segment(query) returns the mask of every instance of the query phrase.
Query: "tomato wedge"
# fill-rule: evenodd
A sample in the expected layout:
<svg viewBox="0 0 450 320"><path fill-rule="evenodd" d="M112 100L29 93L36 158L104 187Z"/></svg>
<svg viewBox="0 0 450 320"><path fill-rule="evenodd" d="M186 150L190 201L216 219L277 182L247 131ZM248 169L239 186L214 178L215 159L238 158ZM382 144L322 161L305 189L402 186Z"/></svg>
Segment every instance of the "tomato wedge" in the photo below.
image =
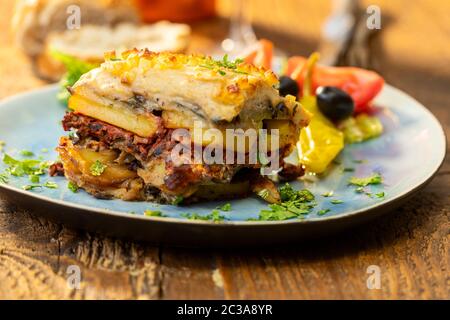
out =
<svg viewBox="0 0 450 320"><path fill-rule="evenodd" d="M369 107L369 103L381 90L384 84L384 80L380 75L375 72L355 67L332 67L317 65L314 70L313 75L313 90L320 86L332 86L337 87L348 93L354 100L356 113L367 111ZM306 65L307 59L299 56L293 56L288 61L286 74L294 79L298 82L300 87L302 87L306 71Z"/></svg>
<svg viewBox="0 0 450 320"><path fill-rule="evenodd" d="M266 39L261 39L249 48L242 54L239 56L247 63L252 64L256 66L261 66L269 70L272 68L272 62L274 46L272 42Z"/></svg>

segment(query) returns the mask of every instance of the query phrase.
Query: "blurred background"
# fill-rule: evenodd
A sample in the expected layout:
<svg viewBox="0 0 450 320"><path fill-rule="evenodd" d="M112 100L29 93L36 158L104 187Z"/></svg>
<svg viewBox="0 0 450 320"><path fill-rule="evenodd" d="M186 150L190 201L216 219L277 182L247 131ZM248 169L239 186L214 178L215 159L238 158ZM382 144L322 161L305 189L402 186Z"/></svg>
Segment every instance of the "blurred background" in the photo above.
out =
<svg viewBox="0 0 450 320"><path fill-rule="evenodd" d="M450 23L448 16L450 1L442 0L380 0L374 1L356 0L137 0L9 0L0 2L0 71L4 76L0 78L0 98L57 80L64 72L63 65L54 59L54 52L67 54L96 64L106 49L125 49L129 47L149 47L153 50L163 50L185 52L198 52L219 56L228 53L234 57L247 50L258 50L259 39L268 39L273 43L277 60L281 65L286 57L297 55L306 56L315 50L322 53L322 63L333 65L354 65L376 70L390 83L410 93L430 107L442 121L449 122L447 109L436 106L448 106L450 78ZM370 15L366 10L371 5L377 6L381 14L380 29L369 30L366 23ZM72 5L79 6L81 15L77 18L77 11Z"/></svg>

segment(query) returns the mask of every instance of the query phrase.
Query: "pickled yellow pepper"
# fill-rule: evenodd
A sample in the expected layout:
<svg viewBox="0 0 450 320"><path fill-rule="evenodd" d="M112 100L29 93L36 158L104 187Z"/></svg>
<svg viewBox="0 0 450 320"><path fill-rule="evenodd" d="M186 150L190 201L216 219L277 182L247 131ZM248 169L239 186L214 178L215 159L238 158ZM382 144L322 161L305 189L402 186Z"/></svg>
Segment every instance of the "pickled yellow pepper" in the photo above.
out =
<svg viewBox="0 0 450 320"><path fill-rule="evenodd" d="M344 147L344 136L342 132L335 128L334 124L327 119L319 110L317 104L313 91L312 82L312 75L315 66L320 57L318 53L313 53L307 61L305 78L303 85L303 95L300 102L305 109L313 114L310 124L301 130L299 141L297 145L300 163L304 166L306 170L315 173L323 173L329 165Z"/></svg>

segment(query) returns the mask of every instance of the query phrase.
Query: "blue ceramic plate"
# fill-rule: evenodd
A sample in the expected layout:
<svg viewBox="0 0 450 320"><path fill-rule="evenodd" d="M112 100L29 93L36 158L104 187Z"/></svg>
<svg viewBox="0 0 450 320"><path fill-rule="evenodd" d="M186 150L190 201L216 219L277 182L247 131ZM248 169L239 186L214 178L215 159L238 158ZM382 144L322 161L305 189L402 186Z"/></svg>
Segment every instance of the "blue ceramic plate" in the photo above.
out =
<svg viewBox="0 0 450 320"><path fill-rule="evenodd" d="M221 223L188 220L182 216L187 213L208 214L223 202L210 202L181 207L169 205L161 205L145 202L126 202L119 200L99 200L82 191L73 194L67 187L67 181L61 177L40 179L57 182L58 189L39 188L32 191L22 191L22 185L29 184L28 177L12 178L7 185L3 184L0 189L4 198L52 218L79 227L119 236L129 236L141 239L179 244L195 244L222 245L288 241L313 235L317 236L376 216L394 207L431 179L443 162L446 143L444 133L438 121L426 108L409 96L390 86L386 86L375 102L379 109L379 115L385 127L385 133L379 138L359 144L348 145L334 164L324 176L291 183L296 188L309 188L317 198L318 206L302 219L273 222L252 222L247 219L257 217L261 209L268 208L264 202L255 197L230 201L233 210L221 213L227 220ZM0 105L0 139L6 142L4 152L21 159L20 151L24 149L33 151L35 155L54 161L58 156L54 150L60 136L65 135L60 124L65 111L55 98L57 86L50 86L5 100ZM384 192L384 197L372 197L355 192L355 188L347 186L350 176L365 177L374 172L380 172L383 178L383 184L366 188L373 194ZM160 210L168 217L160 218L150 218L143 215L146 209ZM330 198L320 196L331 191L335 194ZM330 209L324 216L317 213L324 209ZM332 199L344 201L340 204L331 204ZM353 168L354 172L345 172L344 168ZM0 173L5 169L5 165L0 163Z"/></svg>

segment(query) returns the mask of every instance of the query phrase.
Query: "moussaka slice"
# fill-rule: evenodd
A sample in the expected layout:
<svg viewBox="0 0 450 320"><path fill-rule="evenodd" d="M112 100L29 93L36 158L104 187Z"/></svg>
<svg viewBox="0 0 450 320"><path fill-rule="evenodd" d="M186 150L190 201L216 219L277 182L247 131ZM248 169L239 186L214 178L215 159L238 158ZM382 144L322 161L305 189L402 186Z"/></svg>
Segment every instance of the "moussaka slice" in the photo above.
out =
<svg viewBox="0 0 450 320"><path fill-rule="evenodd" d="M167 203L243 197L253 191L269 188L275 178L294 179L303 173L300 165L287 161L289 155L296 151L295 147L301 128L309 122L309 116L293 96L281 97L277 89L279 79L270 71L224 57L220 62L201 55L189 55L132 50L118 56L114 53L107 53L103 65L82 76L76 84L70 88L69 111L63 119L64 130L72 132L68 137L62 137L58 148L67 178L73 183L97 197L155 201ZM270 198L272 202L278 201L276 196Z"/></svg>

